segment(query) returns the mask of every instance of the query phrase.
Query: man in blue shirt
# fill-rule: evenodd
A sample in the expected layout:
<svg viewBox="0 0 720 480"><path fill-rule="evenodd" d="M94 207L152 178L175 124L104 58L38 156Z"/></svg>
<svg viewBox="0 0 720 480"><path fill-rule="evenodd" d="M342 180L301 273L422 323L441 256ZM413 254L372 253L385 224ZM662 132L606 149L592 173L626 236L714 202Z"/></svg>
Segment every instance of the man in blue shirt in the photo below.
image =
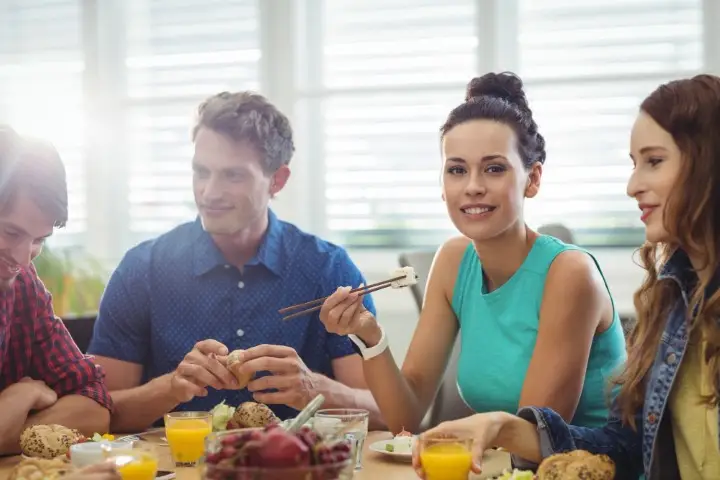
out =
<svg viewBox="0 0 720 480"><path fill-rule="evenodd" d="M291 126L286 116L259 94L223 92L208 99L199 107L197 124L194 130L193 187L199 214L198 220L185 224L129 250L110 279L102 299L89 351L104 369L115 405L111 431L142 431L171 410L209 410L223 400L232 406L248 400L268 404L281 419L291 417L319 393L325 395L327 407L357 407L371 410L371 420L380 420L376 405L366 386L360 358L348 338L327 333L316 313L283 322L277 309L331 294L342 285L361 285L365 280L344 249L306 233L274 216L268 203L285 185L291 173L288 166L294 150ZM255 368L255 379L242 389L221 358L236 349L245 349L246 368ZM374 313L373 301L366 295L365 306Z"/></svg>

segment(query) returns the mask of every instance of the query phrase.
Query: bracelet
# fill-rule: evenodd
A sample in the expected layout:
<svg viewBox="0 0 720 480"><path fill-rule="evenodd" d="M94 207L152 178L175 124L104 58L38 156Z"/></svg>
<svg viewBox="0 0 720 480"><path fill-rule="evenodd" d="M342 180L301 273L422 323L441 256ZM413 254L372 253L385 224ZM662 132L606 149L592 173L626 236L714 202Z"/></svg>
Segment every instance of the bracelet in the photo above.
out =
<svg viewBox="0 0 720 480"><path fill-rule="evenodd" d="M381 325L378 325L381 332L381 338L377 345L369 348L367 346L360 338L353 334L347 335L350 339L358 348L359 352L364 359L367 360L374 358L384 352L389 346L385 331Z"/></svg>

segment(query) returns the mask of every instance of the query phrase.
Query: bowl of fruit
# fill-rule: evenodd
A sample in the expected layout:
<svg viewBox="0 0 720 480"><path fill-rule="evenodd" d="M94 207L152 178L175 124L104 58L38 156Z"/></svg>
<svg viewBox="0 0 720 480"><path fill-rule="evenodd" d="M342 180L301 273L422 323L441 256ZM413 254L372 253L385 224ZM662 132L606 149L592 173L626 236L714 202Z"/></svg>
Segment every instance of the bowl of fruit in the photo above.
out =
<svg viewBox="0 0 720 480"><path fill-rule="evenodd" d="M250 428L214 433L206 438L206 450L203 465L203 478L210 480L343 480L352 478L354 469L352 450L349 442L343 439L324 438L317 432L306 426L294 433L288 431L278 424L260 428Z"/></svg>

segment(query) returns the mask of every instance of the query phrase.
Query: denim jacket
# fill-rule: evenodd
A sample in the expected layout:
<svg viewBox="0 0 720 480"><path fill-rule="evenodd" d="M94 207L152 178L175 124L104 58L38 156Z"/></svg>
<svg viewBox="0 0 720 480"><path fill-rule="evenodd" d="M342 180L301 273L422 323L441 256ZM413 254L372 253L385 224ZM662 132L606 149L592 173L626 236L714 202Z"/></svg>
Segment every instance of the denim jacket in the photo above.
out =
<svg viewBox="0 0 720 480"><path fill-rule="evenodd" d="M687 312L689 296L697 280L686 253L678 249L661 270L660 277L674 280L680 288L683 297L673 308L666 323L659 348L648 378L644 404L635 417L637 432L621 422L618 407L614 401L607 424L601 428L585 428L568 425L557 413L547 408L528 407L520 409L518 416L537 424L541 442L541 451L543 458L552 454L578 449L582 449L597 454L605 454L612 458L616 465L616 479L637 479L643 472L647 480L680 478L675 451L668 405L668 401L674 380L688 343L688 331ZM717 273L706 296L718 289Z"/></svg>

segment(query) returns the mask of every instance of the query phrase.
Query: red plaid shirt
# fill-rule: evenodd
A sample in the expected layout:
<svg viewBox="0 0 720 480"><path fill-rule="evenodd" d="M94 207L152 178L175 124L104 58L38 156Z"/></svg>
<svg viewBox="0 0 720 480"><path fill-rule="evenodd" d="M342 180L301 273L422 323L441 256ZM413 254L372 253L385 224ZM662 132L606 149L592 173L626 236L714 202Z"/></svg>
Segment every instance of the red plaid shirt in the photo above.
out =
<svg viewBox="0 0 720 480"><path fill-rule="evenodd" d="M51 388L55 390L59 397L70 394L82 395L92 399L108 409L112 410L112 402L106 387L103 382L104 375L100 368L93 363L92 359L81 352L70 335L62 321L54 315L51 296L37 275L35 267L21 270L11 289L0 291L0 391L26 377L44 381Z"/></svg>

